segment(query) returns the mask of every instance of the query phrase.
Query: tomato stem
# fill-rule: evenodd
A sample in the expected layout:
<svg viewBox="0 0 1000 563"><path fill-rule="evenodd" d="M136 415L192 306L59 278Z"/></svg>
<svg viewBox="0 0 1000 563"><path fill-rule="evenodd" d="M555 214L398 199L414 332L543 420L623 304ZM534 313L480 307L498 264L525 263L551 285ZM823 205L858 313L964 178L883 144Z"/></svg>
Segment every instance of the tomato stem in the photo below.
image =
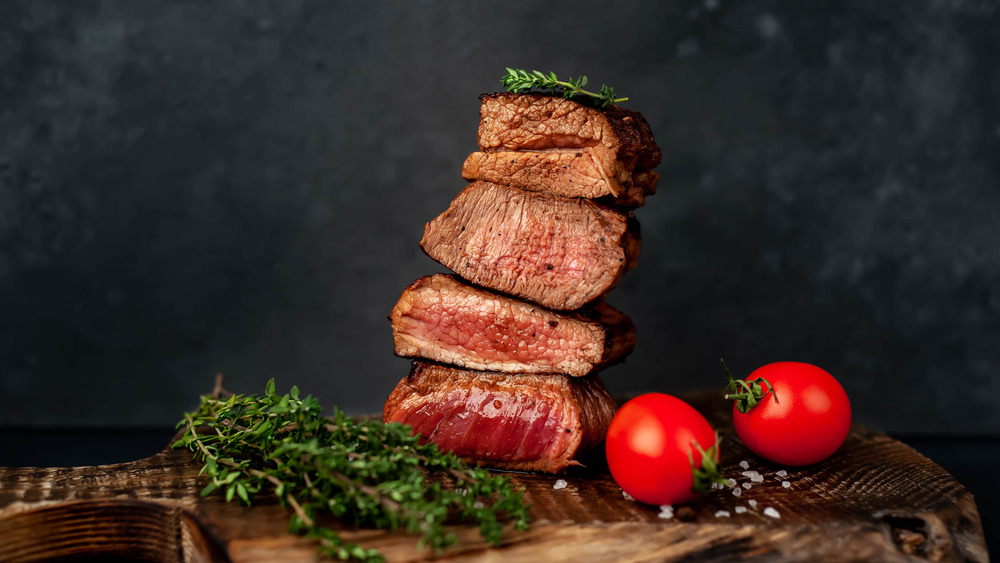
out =
<svg viewBox="0 0 1000 563"><path fill-rule="evenodd" d="M729 382L726 388L726 393L723 397L728 400L736 400L736 405L739 412L745 414L752 408L758 405L761 400L768 394L772 395L776 403L779 403L778 398L770 383L766 379L759 377L749 382L742 380L734 379L723 358L720 358L720 362ZM767 385L767 391L764 390L762 383ZM735 392L729 392L731 388Z"/></svg>
<svg viewBox="0 0 1000 563"><path fill-rule="evenodd" d="M692 490L698 494L705 494L711 491L713 483L728 484L728 480L722 477L719 465L720 447L721 439L717 432L714 444L705 451L697 441L692 441L692 445L701 455L700 466L696 466L690 450L688 455L692 470L693 482Z"/></svg>

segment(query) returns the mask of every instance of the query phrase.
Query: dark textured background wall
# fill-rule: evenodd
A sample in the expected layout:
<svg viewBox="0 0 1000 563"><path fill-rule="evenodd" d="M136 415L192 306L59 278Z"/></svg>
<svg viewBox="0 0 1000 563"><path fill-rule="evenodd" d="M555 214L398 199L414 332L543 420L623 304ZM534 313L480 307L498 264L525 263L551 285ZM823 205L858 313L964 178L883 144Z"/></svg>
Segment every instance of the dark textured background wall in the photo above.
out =
<svg viewBox="0 0 1000 563"><path fill-rule="evenodd" d="M476 144L479 93L497 89L505 66L537 68L611 84L650 120L664 155L660 192L637 212L644 238L640 264L608 298L637 322L640 343L627 363L604 372L612 392L719 386L718 357L743 374L766 362L792 358L822 365L844 382L859 421L891 432L998 432L1000 426L1000 171L1000 16L993 1L829 2L703 0L672 2L511 2L55 2L25 0L0 3L0 364L0 425L103 424L170 425L223 371L232 390L257 393L271 376L355 413L377 411L409 363L393 356L387 315L403 287L420 275L442 270L417 247L423 224L440 212L463 185L460 164Z"/></svg>

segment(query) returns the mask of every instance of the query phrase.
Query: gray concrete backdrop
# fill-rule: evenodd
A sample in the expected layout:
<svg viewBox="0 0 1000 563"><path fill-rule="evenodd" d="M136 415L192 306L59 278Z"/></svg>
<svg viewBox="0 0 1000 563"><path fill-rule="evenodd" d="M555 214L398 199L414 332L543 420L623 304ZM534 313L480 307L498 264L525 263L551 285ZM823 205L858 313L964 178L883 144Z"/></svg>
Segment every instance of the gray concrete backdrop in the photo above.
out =
<svg viewBox="0 0 1000 563"><path fill-rule="evenodd" d="M1000 143L1000 18L995 1L803 2L791 0L624 2L345 2L51 1L25 0L0 3L0 396L0 425L163 425L175 422L222 371L231 390L259 393L270 376L354 413L377 412L409 363L393 356L387 315L403 287L418 276L441 270L417 246L423 224L442 211L462 186L460 163L476 146L479 93L497 90L505 66L537 68L611 84L648 118L664 153L659 194L637 213L644 234L640 264L608 299L635 319L640 343L627 363L604 372L613 393L721 385L720 355L741 375L769 361L792 359L823 365L843 382L853 402L856 420L890 432L980 433L1000 431Z"/></svg>

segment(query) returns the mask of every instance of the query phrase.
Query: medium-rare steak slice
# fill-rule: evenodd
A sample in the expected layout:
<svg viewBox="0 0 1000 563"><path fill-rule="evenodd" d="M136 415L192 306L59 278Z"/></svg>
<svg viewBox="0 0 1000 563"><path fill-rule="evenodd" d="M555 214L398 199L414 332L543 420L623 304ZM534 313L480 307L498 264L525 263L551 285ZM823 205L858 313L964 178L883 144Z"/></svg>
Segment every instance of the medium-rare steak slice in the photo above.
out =
<svg viewBox="0 0 1000 563"><path fill-rule="evenodd" d="M615 286L627 270L634 266L639 250L638 225L629 214L579 198L565 198L548 194L530 192L477 180L468 185L452 202L449 209L427 224L420 245L428 255L468 280L491 289L535 302L552 309L563 310L577 309L603 295Z"/></svg>
<svg viewBox="0 0 1000 563"><path fill-rule="evenodd" d="M660 162L661 154L648 124L641 114L613 105L600 110L569 99L542 94L495 93L481 95L480 120L478 139L481 151L486 152L505 150L574 149L591 147L596 165L601 168L603 177L614 177L618 164L630 173L635 170L655 168Z"/></svg>
<svg viewBox="0 0 1000 563"><path fill-rule="evenodd" d="M542 307L466 284L449 275L437 274L418 279L405 289L390 316L396 354L405 357L419 357L471 369L513 373L556 373L582 377L597 367L603 367L619 361L633 349L635 342L634 326L624 314L603 302L571 314L560 314Z"/></svg>
<svg viewBox="0 0 1000 563"><path fill-rule="evenodd" d="M491 372L471 371L415 360L409 375L400 381L388 398L383 413L383 421L408 424L425 442L430 441L472 463L496 468L557 473L572 465L579 465L574 457L594 448L602 441L617 407L596 373L579 379L557 375L503 374Z"/></svg>
<svg viewBox="0 0 1000 563"><path fill-rule="evenodd" d="M610 176L596 163L592 148L558 149L531 151L476 152L469 155L463 165L462 176L468 180L483 180L533 191L545 192L568 197L597 198L608 197L610 204L633 207L644 202L644 196L653 193L659 176L654 172L647 170L628 172L619 162ZM640 197L620 197L633 187L638 188Z"/></svg>

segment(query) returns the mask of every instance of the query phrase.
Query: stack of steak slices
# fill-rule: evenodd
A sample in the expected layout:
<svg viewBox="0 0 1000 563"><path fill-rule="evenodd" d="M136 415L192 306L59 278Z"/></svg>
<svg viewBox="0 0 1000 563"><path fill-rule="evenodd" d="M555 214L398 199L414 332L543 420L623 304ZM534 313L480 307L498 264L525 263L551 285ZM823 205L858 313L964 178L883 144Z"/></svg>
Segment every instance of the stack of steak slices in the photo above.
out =
<svg viewBox="0 0 1000 563"><path fill-rule="evenodd" d="M634 327L626 316L601 300L635 264L639 248L638 225L629 211L655 191L660 154L646 121L637 113L615 106L599 109L568 99L540 94L483 94L478 151L467 157L462 176L471 181L444 212L427 224L420 245L428 255L458 275L436 274L418 279L405 289L390 316L396 355L414 358L410 374L398 383L385 404L383 420L411 424L415 433L475 464L506 469L558 472L578 463L575 458L600 443L615 412L615 404L596 372L625 358L635 344Z"/></svg>

